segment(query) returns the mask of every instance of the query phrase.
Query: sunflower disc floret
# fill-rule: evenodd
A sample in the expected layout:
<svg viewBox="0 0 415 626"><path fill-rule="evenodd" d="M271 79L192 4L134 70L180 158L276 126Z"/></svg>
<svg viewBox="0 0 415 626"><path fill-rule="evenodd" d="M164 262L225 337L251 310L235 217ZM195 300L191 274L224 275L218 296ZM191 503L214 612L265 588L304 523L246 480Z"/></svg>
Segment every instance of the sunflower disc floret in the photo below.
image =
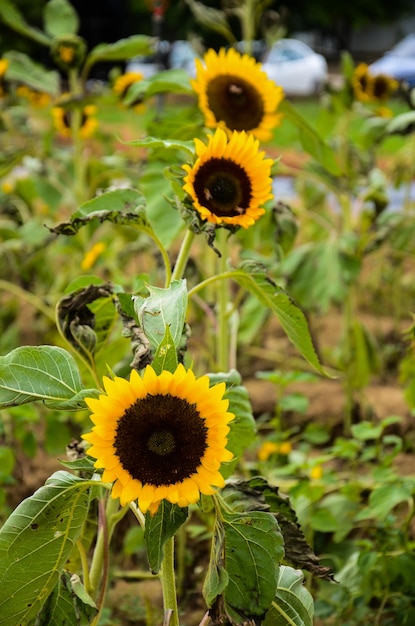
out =
<svg viewBox="0 0 415 626"><path fill-rule="evenodd" d="M220 472L221 463L232 460L233 455L226 447L229 428L228 424L235 416L228 411L228 401L223 399L225 382L209 387L209 377L196 378L193 372L179 365L174 373L163 371L158 376L151 366L147 366L142 377L133 369L129 379L103 377L105 392L97 398L87 398L86 402L92 413L91 418L94 424L91 432L82 437L93 445L88 450L88 454L96 459L95 467L104 469L102 478L104 482L113 482L112 497L120 497L121 506L137 500L141 511L155 513L163 499L183 507L197 502L202 494L211 495L215 493L215 488L224 486L224 480Z"/></svg>
<svg viewBox="0 0 415 626"><path fill-rule="evenodd" d="M207 145L198 139L194 139L197 159L193 165L182 165L186 172L183 188L190 197L201 218L217 225L232 225L247 228L266 212L261 206L272 197L272 184L271 173L272 159L265 159L263 151L258 151L259 143L253 136L244 132L233 132L229 140L226 133L219 128L209 137Z"/></svg>
<svg viewBox="0 0 415 626"><path fill-rule="evenodd" d="M283 89L270 80L262 69L262 65L246 54L242 55L233 49L226 50L222 49L217 53L210 48L205 55L203 61L196 60L196 78L192 82L192 87L198 96L200 108L204 116L206 125L210 128L221 126L229 132L236 130L250 132L261 141L265 141L271 138L273 128L279 124L282 116L276 112L277 108L284 96Z"/></svg>

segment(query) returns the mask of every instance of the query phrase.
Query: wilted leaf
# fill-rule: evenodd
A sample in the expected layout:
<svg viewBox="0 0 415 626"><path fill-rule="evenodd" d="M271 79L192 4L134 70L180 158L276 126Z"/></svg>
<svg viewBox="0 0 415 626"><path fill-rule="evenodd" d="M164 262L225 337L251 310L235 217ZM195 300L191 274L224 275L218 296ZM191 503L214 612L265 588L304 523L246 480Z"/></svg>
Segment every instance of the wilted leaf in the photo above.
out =
<svg viewBox="0 0 415 626"><path fill-rule="evenodd" d="M105 221L109 221L116 224L133 225L147 232L152 232L151 228L147 220L144 204L145 202L141 193L133 189L119 189L106 192L81 205L77 211L72 214L70 221L64 222L54 227L50 227L49 230L57 234L70 235L75 235L80 229L91 221L96 220L101 223Z"/></svg>

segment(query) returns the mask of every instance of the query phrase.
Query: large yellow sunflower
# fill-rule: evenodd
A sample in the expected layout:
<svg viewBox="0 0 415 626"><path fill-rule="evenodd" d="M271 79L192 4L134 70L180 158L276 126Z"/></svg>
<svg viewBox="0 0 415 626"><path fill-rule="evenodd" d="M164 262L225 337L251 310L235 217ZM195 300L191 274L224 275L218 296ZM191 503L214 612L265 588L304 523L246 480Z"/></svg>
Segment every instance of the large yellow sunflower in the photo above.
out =
<svg viewBox="0 0 415 626"><path fill-rule="evenodd" d="M271 129L280 123L282 115L275 112L284 95L283 89L267 77L260 64L247 54L242 55L233 49L226 50L222 49L217 53L210 48L205 55L203 61L196 59L196 78L192 82L192 87L198 95L200 108L205 118L206 125L210 128L221 126L230 131L248 131L261 141L267 141L272 135Z"/></svg>
<svg viewBox="0 0 415 626"><path fill-rule="evenodd" d="M259 143L251 134L243 132L233 132L229 140L223 129L219 128L208 139L208 145L195 138L195 144L197 159L194 165L182 165L188 174L184 179L183 189L189 194L195 207L203 219L218 225L238 225L248 229L265 212L262 206L268 199L272 198L272 180L270 174L273 160L264 158L265 152L258 151Z"/></svg>
<svg viewBox="0 0 415 626"><path fill-rule="evenodd" d="M97 109L96 105L85 105L82 110L82 115L81 126L79 132L81 137L85 139L93 135L98 126L98 122L95 116ZM52 108L52 114L56 128L63 137L71 137L71 110L64 107L57 106Z"/></svg>
<svg viewBox="0 0 415 626"><path fill-rule="evenodd" d="M92 412L91 418L95 425L90 433L82 436L92 444L87 453L96 459L95 467L104 468L103 481L114 482L111 496L120 498L121 505L137 500L141 511L155 513L163 498L184 507L199 500L201 494L212 495L217 487L222 487L225 482L219 470L222 463L234 457L226 448L229 423L235 416L228 411L228 401L223 399L226 384L222 383L210 387L207 375L197 379L192 371L187 370L180 364L174 373L164 371L158 376L151 366L147 366L142 377L133 369L129 380L117 377L113 379L103 378L105 392L96 399L87 397L86 402Z"/></svg>

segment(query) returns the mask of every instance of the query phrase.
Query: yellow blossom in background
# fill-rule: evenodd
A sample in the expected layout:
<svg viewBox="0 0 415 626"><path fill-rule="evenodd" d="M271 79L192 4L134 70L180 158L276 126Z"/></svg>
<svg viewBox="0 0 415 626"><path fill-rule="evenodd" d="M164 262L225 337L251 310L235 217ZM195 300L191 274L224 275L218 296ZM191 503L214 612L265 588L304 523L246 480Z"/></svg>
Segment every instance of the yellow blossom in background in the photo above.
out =
<svg viewBox="0 0 415 626"><path fill-rule="evenodd" d="M56 106L52 108L52 115L56 130L64 137L71 137L71 117L72 113L71 109L64 107ZM98 108L94 105L85 105L82 110L82 114L81 125L79 131L81 138L85 139L93 135L98 126L98 121L95 116Z"/></svg>
<svg viewBox="0 0 415 626"><path fill-rule="evenodd" d="M260 461L266 461L270 456L274 454L278 454L286 456L292 451L292 446L290 442L276 442L266 441L260 447L257 454Z"/></svg>
<svg viewBox="0 0 415 626"><path fill-rule="evenodd" d="M15 184L10 181L9 181L6 180L1 183L1 189L4 194L12 194L15 188Z"/></svg>
<svg viewBox="0 0 415 626"><path fill-rule="evenodd" d="M319 465L316 465L310 469L310 478L313 480L319 480L322 478L323 474L323 470L322 466L318 464Z"/></svg>
<svg viewBox="0 0 415 626"><path fill-rule="evenodd" d="M103 242L96 242L92 247L85 255L81 263L81 268L84 270L89 270L96 262L98 258L102 253L105 250L106 246Z"/></svg>
<svg viewBox="0 0 415 626"><path fill-rule="evenodd" d="M116 79L113 86L113 90L116 95L122 100L126 96L129 89L132 85L138 83L142 81L145 76L139 72L127 72ZM138 98L128 106L132 108L138 113L143 113L146 109L145 104L143 103L141 98Z"/></svg>
<svg viewBox="0 0 415 626"><path fill-rule="evenodd" d="M259 151L259 142L250 134L243 132L233 132L229 138L223 129L217 128L215 134L208 137L207 145L198 139L194 139L197 159L193 165L182 165L186 172L183 188L193 201L193 205L200 215L202 219L217 225L233 225L248 228L266 212L261 206L272 197L271 167L274 161L264 158L266 153Z"/></svg>
<svg viewBox="0 0 415 626"><path fill-rule="evenodd" d="M95 467L103 469L102 481L113 483L112 498L120 498L121 506L137 500L141 511L155 513L163 499L182 507L198 502L202 494L213 495L218 487L223 487L225 482L220 472L221 463L232 460L233 454L226 449L229 424L235 416L227 410L229 402L223 399L226 387L224 382L211 387L207 375L197 379L193 372L180 364L174 372L162 371L158 376L151 366L147 366L142 377L133 369L129 380L118 377L103 379L105 390L98 398L86 398L86 403L92 412L91 419L94 424L91 432L82 437L93 445L86 452L96 459Z"/></svg>
<svg viewBox="0 0 415 626"><path fill-rule="evenodd" d="M192 87L198 96L199 106L205 118L205 123L209 128L222 127L229 133L233 131L245 131L251 133L262 142L272 138L272 129L280 123L282 115L277 113L277 109L284 96L283 89L268 78L261 65L248 55L239 53L234 48L228 50L222 49L217 53L210 48L202 60L196 59L196 79L191 81Z"/></svg>
<svg viewBox="0 0 415 626"><path fill-rule="evenodd" d="M25 99L29 101L33 106L38 107L43 107L48 106L51 102L51 96L44 92L40 92L36 91L25 85L19 85L16 90L16 95Z"/></svg>
<svg viewBox="0 0 415 626"><path fill-rule="evenodd" d="M397 90L399 85L396 80L383 74L373 75L370 71L367 63L361 63L356 66L352 77L351 84L356 99L364 103L379 102L386 100Z"/></svg>
<svg viewBox="0 0 415 626"><path fill-rule="evenodd" d="M74 58L75 52L74 48L71 46L64 45L60 45L58 49L58 51L60 58L63 62L67 64L71 64Z"/></svg>
<svg viewBox="0 0 415 626"><path fill-rule="evenodd" d="M6 59L0 59L0 77L3 77L7 70L9 65L9 61Z"/></svg>

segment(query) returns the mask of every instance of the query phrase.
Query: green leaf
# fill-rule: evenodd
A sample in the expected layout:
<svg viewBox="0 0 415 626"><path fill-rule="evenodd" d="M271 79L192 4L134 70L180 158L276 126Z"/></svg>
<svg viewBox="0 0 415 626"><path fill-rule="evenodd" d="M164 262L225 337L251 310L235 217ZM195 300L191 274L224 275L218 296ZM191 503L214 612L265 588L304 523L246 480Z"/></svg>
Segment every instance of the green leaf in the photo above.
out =
<svg viewBox="0 0 415 626"><path fill-rule="evenodd" d="M304 586L304 582L302 572L287 566L281 566L278 581L276 597L267 613L262 626L313 626L313 621L314 609L312 596Z"/></svg>
<svg viewBox="0 0 415 626"><path fill-rule="evenodd" d="M77 211L72 214L70 221L64 222L55 227L49 228L50 231L58 234L71 235L75 235L80 229L91 221L96 220L100 222L109 221L116 224L129 225L135 226L147 233L151 233L152 229L147 220L144 206L145 202L141 193L134 189L119 189L106 192L82 204Z"/></svg>
<svg viewBox="0 0 415 626"><path fill-rule="evenodd" d="M170 330L170 328L167 324L165 330L165 335L162 341L159 345L156 351L152 364L153 369L159 374L164 370L174 373L178 365L177 352Z"/></svg>
<svg viewBox="0 0 415 626"><path fill-rule="evenodd" d="M173 280L167 289L150 286L147 287L150 293L149 297L133 296L134 302L134 308L143 331L150 343L153 349L156 350L165 337L166 327L169 326L171 335L176 349L180 347L184 327L187 305L187 289L186 280L183 279L179 280Z"/></svg>
<svg viewBox="0 0 415 626"><path fill-rule="evenodd" d="M20 347L0 358L0 407L15 406L37 400L43 400L48 407L58 406L60 402L71 400L82 390L82 383L78 367L73 357L64 349L53 346L40 346L36 347Z"/></svg>
<svg viewBox="0 0 415 626"><path fill-rule="evenodd" d="M63 471L59 471L46 481L45 485L20 504L10 516L0 530L0 610L2 626L16 626L16 624L29 624L36 616L55 587L71 551L80 536L89 508L89 489L92 483Z"/></svg>
<svg viewBox="0 0 415 626"><path fill-rule="evenodd" d="M193 158L195 153L194 145L194 141L186 141L165 139L155 138L157 137L146 136L144 138L127 142L129 146L130 145L154 149L160 148L164 150L169 150L182 151L186 153L189 157Z"/></svg>
<svg viewBox="0 0 415 626"><path fill-rule="evenodd" d="M140 187L146 199L147 215L151 224L156 231L160 240L165 247L169 248L180 232L183 228L183 223L177 210L171 206L166 197L172 196L172 189L171 184L166 175L166 163L162 160L155 160L148 163L140 180ZM177 161L177 156L172 153L172 155ZM162 152L165 146L160 145Z"/></svg>
<svg viewBox="0 0 415 626"><path fill-rule="evenodd" d="M132 105L136 102L137 98L148 98L160 93L179 93L189 95L195 95L190 83L188 74L185 70L179 69L171 69L158 72L153 76L133 84L129 89L123 101L126 106Z"/></svg>
<svg viewBox="0 0 415 626"><path fill-rule="evenodd" d="M164 546L167 540L172 538L188 517L188 509L180 507L166 500L162 500L157 511L153 517L149 512L146 516L146 521L144 537L146 545L149 564L151 570L154 574L158 572L161 566L164 554Z"/></svg>
<svg viewBox="0 0 415 626"><path fill-rule="evenodd" d="M226 382L226 391L223 398L230 400L228 410L235 415L234 421L229 424L230 430L227 447L234 455L235 459L221 466L221 473L225 478L230 476L233 472L238 462L239 458L254 439L256 434L256 425L248 393L245 387L241 384L242 380L240 375L235 369L227 373L219 373L209 374L209 378L212 384L216 384L222 382Z"/></svg>
<svg viewBox="0 0 415 626"><path fill-rule="evenodd" d="M99 61L120 61L128 59L138 55L150 55L154 50L154 39L145 35L135 35L127 38L122 39L110 44L102 43L93 48L88 56L87 62L89 67L93 64Z"/></svg>
<svg viewBox="0 0 415 626"><path fill-rule="evenodd" d="M413 497L412 490L409 484L404 482L400 483L391 483L383 484L377 487L371 492L368 505L356 515L355 519L358 521L368 519L385 520L388 515L396 506L405 502L411 502Z"/></svg>
<svg viewBox="0 0 415 626"><path fill-rule="evenodd" d="M50 46L51 41L52 40L39 30L30 26L25 20L20 11L16 8L15 3L8 0L0 0L0 18L5 24L18 33L23 35L45 46Z"/></svg>
<svg viewBox="0 0 415 626"><path fill-rule="evenodd" d="M48 71L42 66L36 63L29 57L23 53L15 51L9 51L3 57L9 61L7 72L7 79L22 83L30 87L36 91L48 93L53 96L58 96L60 89L60 81L59 74L54 71Z"/></svg>
<svg viewBox="0 0 415 626"><path fill-rule="evenodd" d="M224 546L225 568L229 577L229 581L224 593L225 604L232 617L241 618L250 618L263 615L270 607L275 595L277 584L279 564L284 555L283 540L276 519L271 513L259 511L235 514L222 511L224 530Z"/></svg>
<svg viewBox="0 0 415 626"><path fill-rule="evenodd" d="M284 117L296 126L299 132L299 137L304 150L309 154L331 174L338 176L342 173L338 163L336 151L328 145L318 133L314 127L310 125L306 119L299 113L286 98L279 105L279 112L283 113Z"/></svg>
<svg viewBox="0 0 415 626"><path fill-rule="evenodd" d="M36 626L66 626L69 624L73 624L77 626L88 626L91 622L92 618L97 614L97 609L94 603L86 591L79 578L76 574L72 575L64 570L61 574L57 584L44 605L36 620Z"/></svg>
<svg viewBox="0 0 415 626"><path fill-rule="evenodd" d="M320 363L313 345L307 321L303 313L286 292L269 278L262 267L255 262L247 261L241 265L240 269L235 271L232 277L236 282L256 296L260 302L276 314L289 339L307 361L321 374L328 375Z"/></svg>
<svg viewBox="0 0 415 626"><path fill-rule="evenodd" d="M212 606L216 598L222 594L229 582L229 577L224 565L223 551L224 543L224 529L222 524L217 518L215 525L212 541L211 552L206 577L204 581L202 593L208 607Z"/></svg>
<svg viewBox="0 0 415 626"><path fill-rule="evenodd" d="M47 33L53 37L57 37L62 35L75 34L77 33L79 26L79 19L76 12L70 3L65 0L49 0L46 5L44 11L44 26Z"/></svg>
<svg viewBox="0 0 415 626"><path fill-rule="evenodd" d="M235 37L227 21L225 12L218 9L207 6L200 2L193 0L187 0L187 3L193 13L195 20L201 24L205 28L217 32L226 38L229 43L235 42Z"/></svg>

